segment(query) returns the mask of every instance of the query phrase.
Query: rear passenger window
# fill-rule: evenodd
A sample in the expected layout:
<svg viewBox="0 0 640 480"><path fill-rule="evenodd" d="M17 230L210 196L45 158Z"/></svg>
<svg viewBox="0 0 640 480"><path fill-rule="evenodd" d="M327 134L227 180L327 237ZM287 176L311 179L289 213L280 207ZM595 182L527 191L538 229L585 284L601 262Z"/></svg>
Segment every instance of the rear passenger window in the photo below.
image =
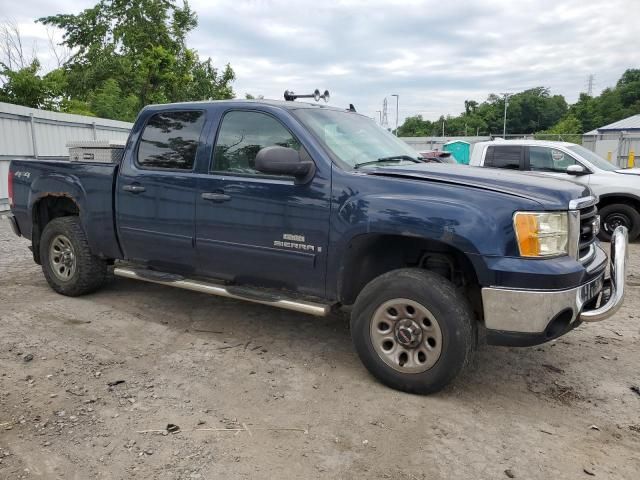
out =
<svg viewBox="0 0 640 480"><path fill-rule="evenodd" d="M153 115L148 122L142 133L137 156L137 163L141 166L147 168L192 170L200 137L204 122L204 113L200 111L182 111L180 112L165 112Z"/></svg>
<svg viewBox="0 0 640 480"><path fill-rule="evenodd" d="M301 147L299 143L279 121L267 114L250 111L232 111L225 115L222 122L214 150L214 171L248 175L265 175L255 170L255 158L259 150L265 147L274 146L290 147L297 150Z"/></svg>
<svg viewBox="0 0 640 480"><path fill-rule="evenodd" d="M523 151L523 147L519 146L491 146L488 147L485 159L485 166L500 168L520 170L520 168Z"/></svg>

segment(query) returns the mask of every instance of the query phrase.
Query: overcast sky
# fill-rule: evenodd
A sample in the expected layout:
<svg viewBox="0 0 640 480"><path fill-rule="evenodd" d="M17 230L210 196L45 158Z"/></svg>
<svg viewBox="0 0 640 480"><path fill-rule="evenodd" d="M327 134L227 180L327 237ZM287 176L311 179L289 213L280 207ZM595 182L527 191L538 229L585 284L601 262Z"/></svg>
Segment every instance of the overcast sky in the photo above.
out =
<svg viewBox="0 0 640 480"><path fill-rule="evenodd" d="M216 65L231 64L238 76L233 88L240 98L246 93L280 99L285 88L304 94L317 88L331 90L331 105L347 107L352 102L360 112L376 118L386 96L389 102L388 118L390 126L395 126L395 93L399 94L400 123L406 116L419 114L434 120L441 114L459 114L464 108L464 99L485 100L490 92L512 92L543 85L573 102L586 87L589 74L595 75L594 94L614 83L627 67L640 67L640 0L485 0L474 2L435 0L401 2L367 0L301 2L258 0L191 0L191 4L199 18L199 25L189 38L189 46L196 49L202 57L212 56ZM57 13L76 13L96 2L81 0L24 0L16 3L5 0L0 3L0 19L10 18L18 23L26 39L36 43L40 55L47 62L48 49L45 28L32 22L34 18Z"/></svg>

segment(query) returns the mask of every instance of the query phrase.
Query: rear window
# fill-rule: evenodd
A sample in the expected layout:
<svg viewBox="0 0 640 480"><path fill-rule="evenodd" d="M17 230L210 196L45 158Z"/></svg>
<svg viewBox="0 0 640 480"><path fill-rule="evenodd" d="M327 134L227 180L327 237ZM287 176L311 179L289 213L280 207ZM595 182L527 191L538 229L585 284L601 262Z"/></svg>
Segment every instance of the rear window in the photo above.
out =
<svg viewBox="0 0 640 480"><path fill-rule="evenodd" d="M200 136L204 122L204 113L200 111L175 111L155 114L149 120L142 133L137 156L137 162L141 167L156 169L171 169L192 170L194 163Z"/></svg>
<svg viewBox="0 0 640 480"><path fill-rule="evenodd" d="M520 170L521 162L523 154L523 147L519 146L508 146L489 146L487 149L484 165L490 167Z"/></svg>

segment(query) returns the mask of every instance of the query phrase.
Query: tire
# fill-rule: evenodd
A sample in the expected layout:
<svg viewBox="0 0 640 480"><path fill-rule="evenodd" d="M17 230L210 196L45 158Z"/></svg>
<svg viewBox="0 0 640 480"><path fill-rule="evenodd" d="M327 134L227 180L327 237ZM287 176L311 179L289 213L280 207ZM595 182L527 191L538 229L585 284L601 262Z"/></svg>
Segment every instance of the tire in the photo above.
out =
<svg viewBox="0 0 640 480"><path fill-rule="evenodd" d="M621 203L606 205L599 210L601 221L601 228L598 236L601 240L609 242L616 226L623 225L627 227L629 241L634 241L640 234L640 214L637 209L630 205Z"/></svg>
<svg viewBox="0 0 640 480"><path fill-rule="evenodd" d="M356 350L362 362L372 375L389 387L409 393L426 394L438 392L448 384L471 362L477 341L477 326L466 298L446 279L432 272L418 269L398 269L379 276L366 285L357 298L351 315L351 335ZM403 351L406 355L404 365L401 356ZM422 331L417 333L416 325ZM393 320L394 308L396 314Z"/></svg>
<svg viewBox="0 0 640 480"><path fill-rule="evenodd" d="M61 294L68 296L78 296L92 292L101 287L107 278L107 262L93 255L90 250L87 239L78 217L59 217L48 223L43 232L40 244L40 253L43 272L48 283L52 289Z"/></svg>

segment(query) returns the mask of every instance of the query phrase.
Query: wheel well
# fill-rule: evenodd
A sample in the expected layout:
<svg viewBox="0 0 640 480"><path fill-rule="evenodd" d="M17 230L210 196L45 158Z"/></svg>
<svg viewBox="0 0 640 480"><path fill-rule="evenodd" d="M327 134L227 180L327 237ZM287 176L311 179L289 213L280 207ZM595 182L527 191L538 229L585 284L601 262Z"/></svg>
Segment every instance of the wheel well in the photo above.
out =
<svg viewBox="0 0 640 480"><path fill-rule="evenodd" d="M473 308L481 319L482 311L480 290L475 270L466 255L454 247L438 241L399 235L379 235L364 235L357 237L350 243L338 284L338 294L340 302L346 305L351 305L365 285L378 276L392 270L409 267L423 268L437 273L451 281L457 287L464 290Z"/></svg>
<svg viewBox="0 0 640 480"><path fill-rule="evenodd" d="M608 205L621 203L629 205L633 207L640 212L640 199L635 197L618 195L608 195L600 198L598 205L598 209L602 209L604 207Z"/></svg>
<svg viewBox="0 0 640 480"><path fill-rule="evenodd" d="M40 256L39 252L40 240L43 231L47 224L55 218L69 216L79 216L79 208L73 199L66 196L45 196L33 205L32 218L33 223L32 234L33 255L36 263L40 264Z"/></svg>

